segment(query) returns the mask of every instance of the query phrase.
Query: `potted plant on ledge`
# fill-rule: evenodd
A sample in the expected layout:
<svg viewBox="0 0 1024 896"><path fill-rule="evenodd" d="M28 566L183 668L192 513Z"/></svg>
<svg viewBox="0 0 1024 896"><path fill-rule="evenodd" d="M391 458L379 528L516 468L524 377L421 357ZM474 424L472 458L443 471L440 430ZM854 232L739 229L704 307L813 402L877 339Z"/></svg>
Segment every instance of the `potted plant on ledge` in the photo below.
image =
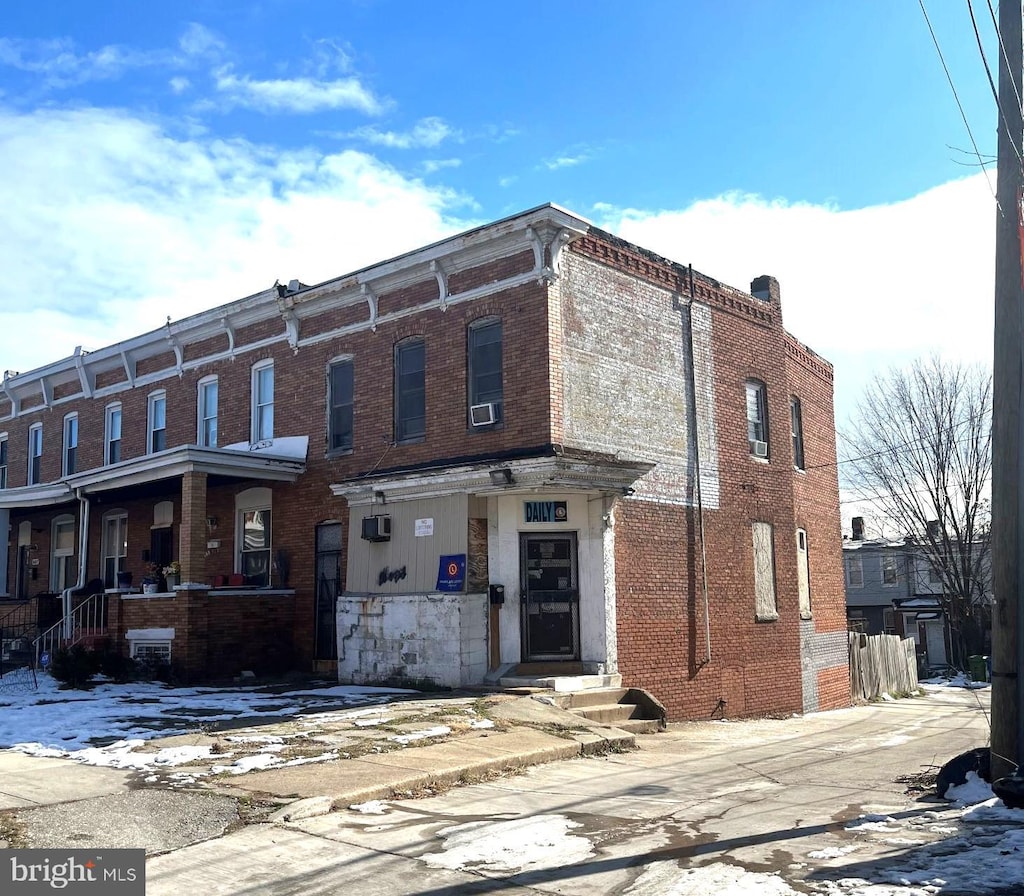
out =
<svg viewBox="0 0 1024 896"><path fill-rule="evenodd" d="M146 564L142 581L142 590L144 594L153 594L157 593L159 588L160 568L157 564L151 562Z"/></svg>
<svg viewBox="0 0 1024 896"><path fill-rule="evenodd" d="M180 579L181 571L179 561L173 559L168 565L163 568L163 575L166 582L166 586L169 591L180 583Z"/></svg>

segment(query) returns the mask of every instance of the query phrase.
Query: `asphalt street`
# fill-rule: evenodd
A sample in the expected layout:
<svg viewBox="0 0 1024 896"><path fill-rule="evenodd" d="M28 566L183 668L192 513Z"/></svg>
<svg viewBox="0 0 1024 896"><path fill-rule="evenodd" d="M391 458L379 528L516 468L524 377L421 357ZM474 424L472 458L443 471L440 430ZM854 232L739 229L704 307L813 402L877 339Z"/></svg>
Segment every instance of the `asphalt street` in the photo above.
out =
<svg viewBox="0 0 1024 896"><path fill-rule="evenodd" d="M912 783L956 754L988 742L988 692L947 689L927 696L787 719L675 724L663 733L639 738L639 750L554 762L420 799L388 801L364 811L342 809L315 817L250 824L227 824L232 809L223 793L145 788L128 774L66 762L0 754L0 807L13 807L28 831L56 828L78 814L77 845L150 845L146 838L160 838L162 852L147 861L147 894L199 893L238 896L345 894L442 896L491 893L628 894L632 896L716 892L678 888L684 870L720 868L763 874L805 890L848 876L868 876L873 864L912 861L914 853L949 836L956 814L947 804L914 789Z"/></svg>

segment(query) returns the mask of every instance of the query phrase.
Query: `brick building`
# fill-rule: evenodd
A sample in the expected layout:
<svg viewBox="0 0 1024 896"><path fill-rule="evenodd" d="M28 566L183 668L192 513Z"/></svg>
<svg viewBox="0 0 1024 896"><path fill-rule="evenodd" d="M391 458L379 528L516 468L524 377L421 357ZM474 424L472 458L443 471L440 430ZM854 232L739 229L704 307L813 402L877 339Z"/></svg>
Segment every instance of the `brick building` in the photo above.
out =
<svg viewBox="0 0 1024 896"><path fill-rule="evenodd" d="M615 675L658 696L674 718L784 713L847 705L846 630L830 365L784 331L778 283L759 276L747 294L601 231L570 213L548 204L314 287L294 281L111 346L4 379L0 391L0 522L10 533L0 593L66 618L62 633L86 628L80 605L100 606L98 627L122 650L163 652L186 676L213 678L242 670L334 669L344 681L428 680L451 685L476 683L527 662L578 674ZM164 565L179 560L182 584L138 588L148 564Z"/></svg>

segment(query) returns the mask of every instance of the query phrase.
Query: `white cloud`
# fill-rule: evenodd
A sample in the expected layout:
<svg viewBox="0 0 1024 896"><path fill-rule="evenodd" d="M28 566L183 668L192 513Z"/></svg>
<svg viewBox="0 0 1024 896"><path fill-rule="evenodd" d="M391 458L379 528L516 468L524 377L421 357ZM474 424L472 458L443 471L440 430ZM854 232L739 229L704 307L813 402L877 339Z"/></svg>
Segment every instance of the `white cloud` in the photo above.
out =
<svg viewBox="0 0 1024 896"><path fill-rule="evenodd" d="M70 354L77 343L93 349L162 325L168 313L176 320L264 289L278 279L316 283L423 245L478 222L456 217L465 204L459 195L403 176L365 153L349 151L326 156L312 151L275 151L243 142L204 138L176 139L155 124L114 111L88 110L41 110L29 116L0 112L0 190L13 213L0 218L0 265L15 301L0 303L0 369L28 370Z"/></svg>
<svg viewBox="0 0 1024 896"><path fill-rule="evenodd" d="M549 170L557 170L569 167L574 167L588 160L589 156L586 153L577 155L563 155L547 160L542 164Z"/></svg>
<svg viewBox="0 0 1024 896"><path fill-rule="evenodd" d="M181 94L188 90L191 86L191 82L188 78L180 76L170 78L169 85L173 93L177 94Z"/></svg>
<svg viewBox="0 0 1024 896"><path fill-rule="evenodd" d="M225 46L222 40L209 29L199 23L190 23L179 39L179 48L188 57L217 57Z"/></svg>
<svg viewBox="0 0 1024 896"><path fill-rule="evenodd" d="M437 172L444 169L451 169L460 167L462 163L461 159L457 158L426 160L422 163L423 171L429 174Z"/></svg>
<svg viewBox="0 0 1024 896"><path fill-rule="evenodd" d="M73 42L67 39L31 40L0 38L0 64L33 74L40 75L44 84L49 87L64 87L92 81L115 78L127 69L152 64L155 57L113 45L109 45L92 52L78 53Z"/></svg>
<svg viewBox="0 0 1024 896"><path fill-rule="evenodd" d="M452 128L439 117L426 117L417 122L408 132L382 131L371 126L361 127L349 132L348 136L363 140L374 145L400 149L421 148L434 148L447 139L461 140L460 132Z"/></svg>
<svg viewBox="0 0 1024 896"><path fill-rule="evenodd" d="M226 105L249 108L268 113L297 113L306 114L329 109L355 109L371 115L379 114L389 105L387 101L378 98L355 77L350 77L328 81L303 77L290 79L261 80L234 74L230 68L223 68L215 74L215 85Z"/></svg>
<svg viewBox="0 0 1024 896"><path fill-rule="evenodd" d="M835 364L837 423L844 424L865 384L877 373L933 352L957 360L990 362L993 331L994 200L982 173L939 186L902 202L847 211L830 206L792 203L736 193L698 201L683 210L638 211L599 207L600 225L627 239L748 292L753 277L769 273L780 281L785 328Z"/></svg>

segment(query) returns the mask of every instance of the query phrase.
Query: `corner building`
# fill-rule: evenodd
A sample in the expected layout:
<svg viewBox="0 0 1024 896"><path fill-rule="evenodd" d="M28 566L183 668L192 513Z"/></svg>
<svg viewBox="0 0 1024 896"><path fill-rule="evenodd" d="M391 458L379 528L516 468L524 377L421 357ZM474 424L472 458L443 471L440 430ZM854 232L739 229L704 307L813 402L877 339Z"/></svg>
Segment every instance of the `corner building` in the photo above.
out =
<svg viewBox="0 0 1024 896"><path fill-rule="evenodd" d="M603 232L563 209L548 204L316 286L293 281L108 347L4 378L0 392L0 523L9 531L0 613L49 648L81 640L133 655L166 658L184 680L218 679L241 672L334 671L342 682L412 681L460 687L515 674L595 675L652 691L675 719L814 711L850 703L831 366L784 330L778 283L760 276L746 293Z"/></svg>

